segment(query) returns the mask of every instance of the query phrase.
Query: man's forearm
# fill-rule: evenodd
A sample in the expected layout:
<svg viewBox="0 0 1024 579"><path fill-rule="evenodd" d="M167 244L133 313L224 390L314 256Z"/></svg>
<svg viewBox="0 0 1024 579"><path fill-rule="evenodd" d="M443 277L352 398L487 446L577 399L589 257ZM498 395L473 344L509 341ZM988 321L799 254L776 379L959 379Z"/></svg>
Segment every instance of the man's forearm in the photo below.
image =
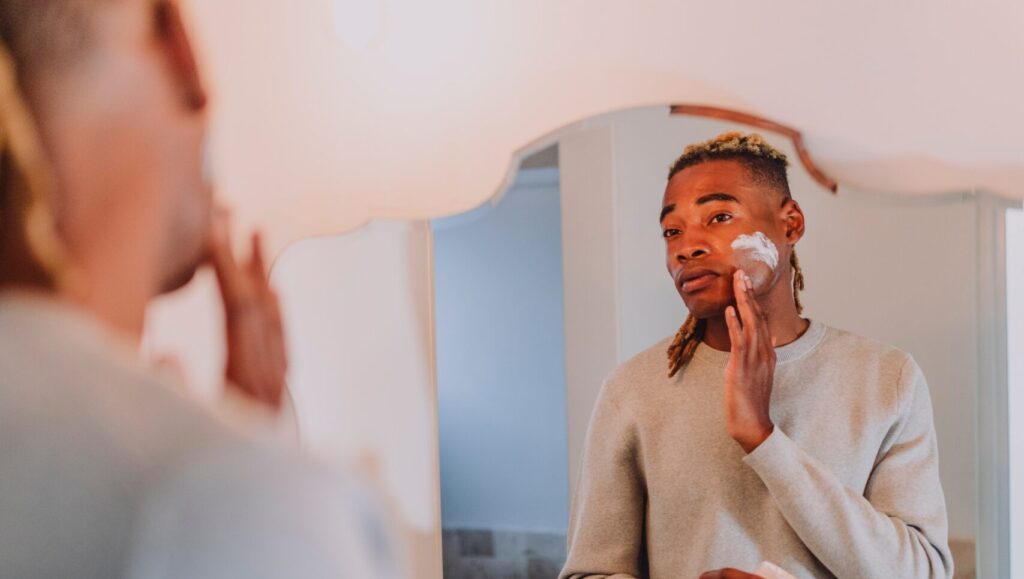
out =
<svg viewBox="0 0 1024 579"><path fill-rule="evenodd" d="M946 546L943 496L922 498L939 503L930 512L927 520L908 522L881 512L864 496L846 487L822 465L804 452L777 427L774 433L744 460L761 477L786 520L809 549L827 567L838 576L922 578L952 577L952 565Z"/></svg>

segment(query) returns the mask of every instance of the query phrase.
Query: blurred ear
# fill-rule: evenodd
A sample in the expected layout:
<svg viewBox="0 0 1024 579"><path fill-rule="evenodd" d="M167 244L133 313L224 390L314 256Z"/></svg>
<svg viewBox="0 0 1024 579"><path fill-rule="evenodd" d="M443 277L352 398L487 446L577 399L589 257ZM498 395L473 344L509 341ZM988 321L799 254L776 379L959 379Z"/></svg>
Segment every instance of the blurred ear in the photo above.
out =
<svg viewBox="0 0 1024 579"><path fill-rule="evenodd" d="M172 0L159 0L155 6L156 30L157 37L164 49L172 73L181 89L185 105L191 110L200 111L205 109L207 101L207 93L200 77L193 50L187 35L178 4Z"/></svg>
<svg viewBox="0 0 1024 579"><path fill-rule="evenodd" d="M779 212L779 216L782 223L786 238L790 245L795 245L803 236L805 232L805 224L804 215L798 203L792 199L788 199L783 205Z"/></svg>

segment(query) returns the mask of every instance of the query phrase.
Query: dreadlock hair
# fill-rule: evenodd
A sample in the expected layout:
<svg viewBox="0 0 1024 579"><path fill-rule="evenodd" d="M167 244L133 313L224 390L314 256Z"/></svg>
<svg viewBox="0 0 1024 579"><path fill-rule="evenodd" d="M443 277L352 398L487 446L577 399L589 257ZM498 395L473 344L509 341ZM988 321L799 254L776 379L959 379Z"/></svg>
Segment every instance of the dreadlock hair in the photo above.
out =
<svg viewBox="0 0 1024 579"><path fill-rule="evenodd" d="M52 212L49 208L50 175L45 165L34 124L18 88L13 60L5 47L0 42L0 283L41 287L52 289L56 287L62 252L56 236Z"/></svg>
<svg viewBox="0 0 1024 579"><path fill-rule="evenodd" d="M754 182L780 195L783 204L792 199L787 176L788 159L785 154L768 144L761 135L754 133L744 135L739 132L726 132L710 140L688 146L680 157L671 165L668 176L669 180L686 168L713 160L736 160L747 169ZM707 322L690 314L677 332L667 351L669 378L673 377L691 360L705 333ZM793 293L798 314L804 310L798 293L806 288L804 278L795 250L790 257Z"/></svg>
<svg viewBox="0 0 1024 579"><path fill-rule="evenodd" d="M0 0L0 284L28 285L56 289L68 280L66 253L56 231L55 216L52 208L54 183L50 166L44 154L35 122L23 96L22 84L26 75L43 68L63 64L80 55L88 43L91 29L90 17L95 7L112 0Z"/></svg>

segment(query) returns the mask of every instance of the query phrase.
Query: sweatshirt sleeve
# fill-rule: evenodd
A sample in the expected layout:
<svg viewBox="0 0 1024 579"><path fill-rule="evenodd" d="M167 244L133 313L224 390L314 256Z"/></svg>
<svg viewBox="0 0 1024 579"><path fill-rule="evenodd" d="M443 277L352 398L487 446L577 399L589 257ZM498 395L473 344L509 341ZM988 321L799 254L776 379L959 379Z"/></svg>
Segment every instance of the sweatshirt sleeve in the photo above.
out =
<svg viewBox="0 0 1024 579"><path fill-rule="evenodd" d="M572 505L568 537L568 557L559 579L633 579L642 575L643 537L646 497L634 425L624 413L609 382L602 390L589 424L582 465Z"/></svg>
<svg viewBox="0 0 1024 579"><path fill-rule="evenodd" d="M909 356L901 371L896 421L889 432L863 493L846 487L827 468L803 451L777 427L771 436L744 459L764 482L786 520L810 550L831 572L840 577L950 578L954 574L947 538L947 515L938 470L938 454L929 392L920 368Z"/></svg>
<svg viewBox="0 0 1024 579"><path fill-rule="evenodd" d="M403 579L405 567L382 501L372 488L353 475L322 467L293 454L251 443L212 448L199 457L190 457L159 475L144 492L137 510L126 576L136 579L219 579L224 577L330 579L354 578Z"/></svg>

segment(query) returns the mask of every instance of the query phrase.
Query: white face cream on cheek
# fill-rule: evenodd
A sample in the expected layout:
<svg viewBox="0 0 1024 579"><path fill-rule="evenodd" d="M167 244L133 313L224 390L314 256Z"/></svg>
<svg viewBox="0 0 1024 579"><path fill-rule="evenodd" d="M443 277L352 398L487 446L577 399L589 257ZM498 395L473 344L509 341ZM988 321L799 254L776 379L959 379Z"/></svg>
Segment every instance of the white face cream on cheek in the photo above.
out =
<svg viewBox="0 0 1024 579"><path fill-rule="evenodd" d="M731 246L734 251L737 266L742 269L750 276L755 288L761 288L773 278L779 262L779 254L777 246L763 232L756 232L750 235L741 235L736 238Z"/></svg>

